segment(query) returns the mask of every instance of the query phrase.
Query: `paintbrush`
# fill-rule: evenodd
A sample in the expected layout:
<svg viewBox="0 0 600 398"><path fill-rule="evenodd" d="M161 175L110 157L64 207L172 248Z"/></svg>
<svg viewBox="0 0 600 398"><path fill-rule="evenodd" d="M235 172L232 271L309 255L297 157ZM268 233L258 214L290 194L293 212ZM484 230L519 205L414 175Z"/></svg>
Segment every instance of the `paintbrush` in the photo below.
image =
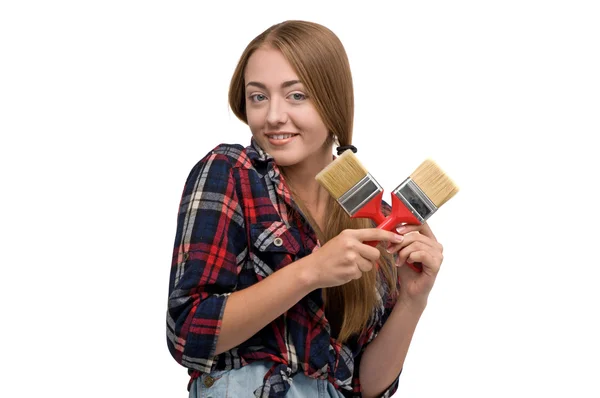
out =
<svg viewBox="0 0 600 398"><path fill-rule="evenodd" d="M381 211L381 203L383 191L381 187L353 153L346 150L342 155L325 168L316 176L317 180L338 202L351 218L370 218L378 224L377 228L391 231L401 224L421 225L459 191L458 187L433 160L427 159L407 178L392 192L392 211L386 218ZM417 273L422 270L421 264L409 264ZM364 242L375 247L378 242Z"/></svg>
<svg viewBox="0 0 600 398"><path fill-rule="evenodd" d="M383 190L381 186L360 162L353 152L349 151L345 151L338 157L316 175L316 179L330 194L341 206L351 218L370 218L378 224L384 223L386 219L381 210Z"/></svg>

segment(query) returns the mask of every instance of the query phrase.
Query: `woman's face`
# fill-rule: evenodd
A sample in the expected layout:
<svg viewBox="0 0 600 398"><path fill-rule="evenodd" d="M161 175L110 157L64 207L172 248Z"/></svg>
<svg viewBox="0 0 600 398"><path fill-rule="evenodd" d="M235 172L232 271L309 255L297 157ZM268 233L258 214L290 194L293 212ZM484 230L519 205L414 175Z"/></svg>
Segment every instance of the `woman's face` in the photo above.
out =
<svg viewBox="0 0 600 398"><path fill-rule="evenodd" d="M244 73L245 85L246 117L253 136L264 151L273 156L277 165L286 166L320 165L329 163L332 159L331 148L324 145L328 137L328 131L311 100L307 96L304 86L292 67L279 50L271 48L260 48L253 53L249 59Z"/></svg>

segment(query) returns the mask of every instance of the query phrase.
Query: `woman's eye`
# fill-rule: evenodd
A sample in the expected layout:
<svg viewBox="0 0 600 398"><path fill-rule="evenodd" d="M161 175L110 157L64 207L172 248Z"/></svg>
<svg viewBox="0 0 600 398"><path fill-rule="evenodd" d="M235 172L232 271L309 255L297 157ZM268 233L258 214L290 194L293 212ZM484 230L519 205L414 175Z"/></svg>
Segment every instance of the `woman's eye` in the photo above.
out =
<svg viewBox="0 0 600 398"><path fill-rule="evenodd" d="M290 95L293 100L300 101L306 99L306 96L304 94L298 93L294 93Z"/></svg>
<svg viewBox="0 0 600 398"><path fill-rule="evenodd" d="M251 95L250 98L253 102L260 102L266 100L266 96L262 94L253 94L255 95Z"/></svg>

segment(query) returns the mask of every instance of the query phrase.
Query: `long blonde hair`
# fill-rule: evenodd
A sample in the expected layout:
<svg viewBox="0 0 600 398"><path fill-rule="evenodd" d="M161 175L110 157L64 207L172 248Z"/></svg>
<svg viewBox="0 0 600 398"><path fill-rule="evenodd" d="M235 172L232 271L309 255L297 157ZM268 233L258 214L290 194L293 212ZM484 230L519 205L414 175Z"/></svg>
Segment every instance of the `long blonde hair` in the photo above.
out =
<svg viewBox="0 0 600 398"><path fill-rule="evenodd" d="M316 23L293 20L274 25L252 40L242 54L232 77L229 90L229 104L235 115L243 122L247 124L244 89L244 70L252 53L262 47L270 47L279 50L295 70L330 134L326 145L332 145L336 140L339 145L350 145L352 141L354 106L354 99L352 77L346 52L339 38L329 29ZM360 278L340 286L324 289L327 316L339 319L337 339L342 342L364 330L375 308L380 305L376 289L377 283L385 283L389 294L396 294L397 274L389 255L379 246L381 254L379 264L383 280L378 280L379 275L375 267ZM328 206L330 216L325 221L324 230L320 229L306 208L291 190L296 203L315 231L321 243L324 244L345 229L373 228L373 223L367 219L351 219L331 197ZM282 171L285 177L285 168L281 167Z"/></svg>

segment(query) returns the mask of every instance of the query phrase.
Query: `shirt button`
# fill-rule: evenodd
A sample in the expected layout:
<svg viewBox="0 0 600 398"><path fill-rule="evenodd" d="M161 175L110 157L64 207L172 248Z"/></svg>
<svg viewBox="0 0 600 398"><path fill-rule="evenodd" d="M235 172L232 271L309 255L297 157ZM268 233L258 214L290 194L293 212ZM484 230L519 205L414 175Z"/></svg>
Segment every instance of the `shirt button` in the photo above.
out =
<svg viewBox="0 0 600 398"><path fill-rule="evenodd" d="M275 246L279 247L282 246L283 242L283 240L282 239L278 237L279 238L275 238L273 242Z"/></svg>
<svg viewBox="0 0 600 398"><path fill-rule="evenodd" d="M204 380L204 385L208 388L209 388L213 385L215 380L209 375L206 375L205 379Z"/></svg>
<svg viewBox="0 0 600 398"><path fill-rule="evenodd" d="M188 252L184 252L183 255L183 261L187 261L189 257L189 253Z"/></svg>

